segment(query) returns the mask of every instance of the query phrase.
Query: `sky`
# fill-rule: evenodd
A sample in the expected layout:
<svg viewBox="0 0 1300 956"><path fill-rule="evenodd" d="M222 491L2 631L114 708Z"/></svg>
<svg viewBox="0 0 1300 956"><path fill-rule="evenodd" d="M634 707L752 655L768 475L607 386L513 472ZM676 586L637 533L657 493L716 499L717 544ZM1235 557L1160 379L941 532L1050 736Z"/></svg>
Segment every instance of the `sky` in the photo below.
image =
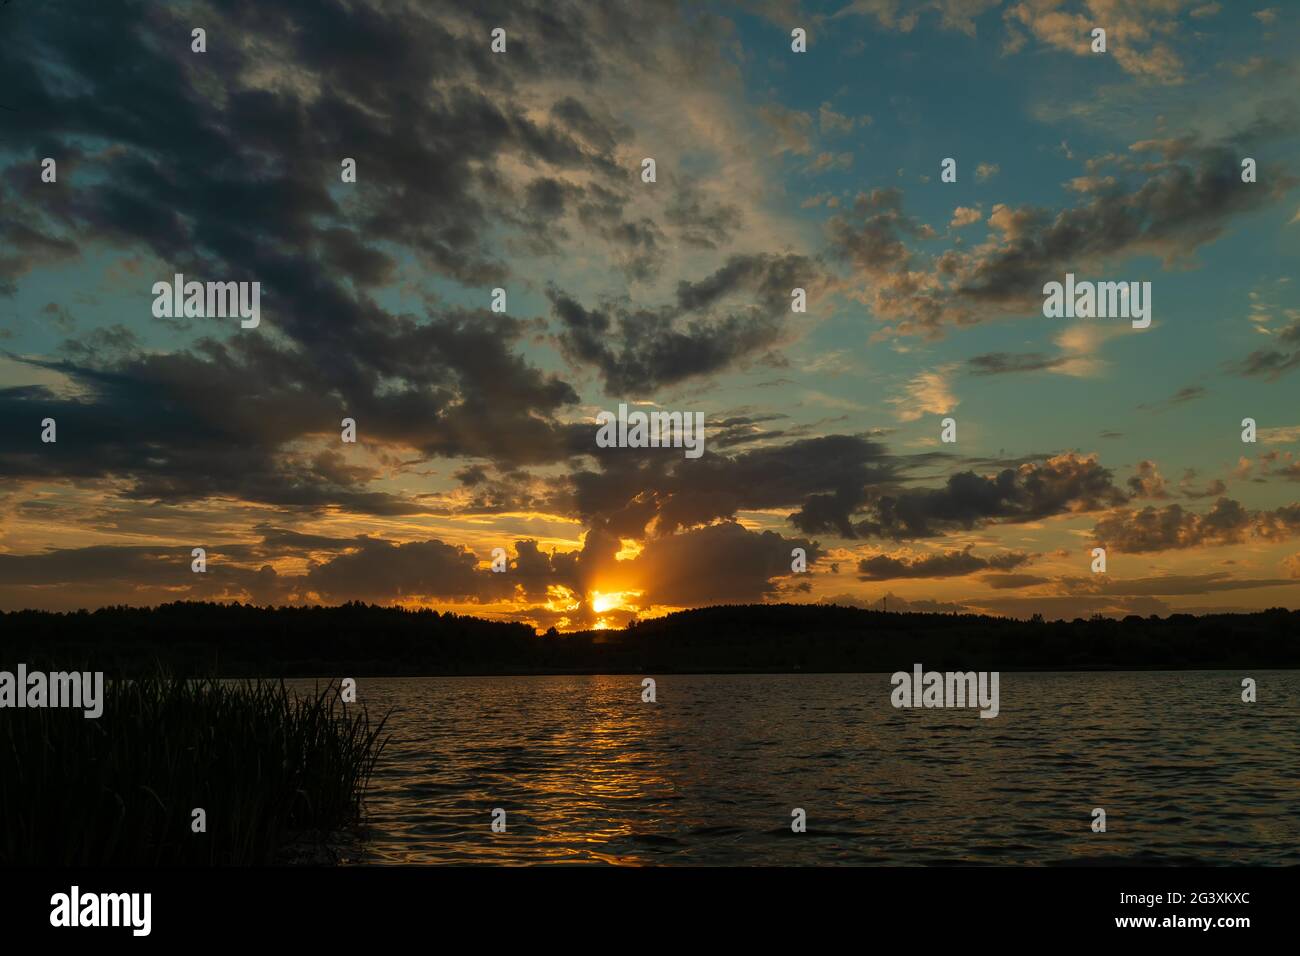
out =
<svg viewBox="0 0 1300 956"><path fill-rule="evenodd" d="M1060 618L1300 608L1300 63L1296 11L1284 5L1173 0L839 0L827 3L418 2L414 0L151 3L9 2L0 11L0 609L152 605L173 600L405 604L576 631L708 604L795 601ZM598 446L598 415L619 408L704 414L705 450ZM231 315L156 316L153 286L180 273L189 281L260 283L260 324L248 329ZM1077 280L1150 283L1151 319L1044 316L1044 285Z"/></svg>

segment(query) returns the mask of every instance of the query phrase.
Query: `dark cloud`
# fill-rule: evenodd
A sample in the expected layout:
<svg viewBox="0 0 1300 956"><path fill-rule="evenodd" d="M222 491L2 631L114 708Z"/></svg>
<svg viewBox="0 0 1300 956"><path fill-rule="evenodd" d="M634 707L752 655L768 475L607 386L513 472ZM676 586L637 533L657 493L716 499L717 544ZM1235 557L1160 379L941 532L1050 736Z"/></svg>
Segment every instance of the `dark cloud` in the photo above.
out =
<svg viewBox="0 0 1300 956"><path fill-rule="evenodd" d="M383 540L362 538L354 549L308 570L303 586L329 601L361 600L384 603L400 600L442 599L461 600L503 599L512 596L514 586L508 574L477 568L478 558L469 550L434 540L398 544Z"/></svg>
<svg viewBox="0 0 1300 956"><path fill-rule="evenodd" d="M338 551L350 546L355 542L354 538L302 533L290 529L267 525L257 525L252 529L262 535L262 546L267 553L280 554L304 554L315 551Z"/></svg>
<svg viewBox="0 0 1300 956"><path fill-rule="evenodd" d="M823 553L816 543L805 539L787 538L772 531L752 532L733 522L725 522L672 535L652 538L628 569L645 587L643 603L677 607L726 603L753 603L777 593L775 579L792 577L792 551L796 546L805 550L810 568Z"/></svg>
<svg viewBox="0 0 1300 956"><path fill-rule="evenodd" d="M1103 546L1127 553L1140 553L1240 541L1250 525L1249 514L1237 501L1223 497L1218 499L1210 512L1203 516L1186 510L1176 503L1160 509L1149 507L1137 511L1125 510L1099 520L1094 529L1094 536Z"/></svg>
<svg viewBox="0 0 1300 956"><path fill-rule="evenodd" d="M16 281L34 268L73 259L79 254L76 243L69 239L51 235L29 224L0 215L0 295L11 296L17 291ZM0 182L0 210L10 203Z"/></svg>
<svg viewBox="0 0 1300 956"><path fill-rule="evenodd" d="M556 416L578 398L563 379L540 372L515 352L532 327L509 317L434 306L423 315L393 314L369 294L394 280L398 251L415 258L427 274L477 286L506 279L498 238L552 251L583 218L616 246L653 250L666 230L699 244L727 242L738 224L736 211L687 190L664 212L664 223L622 213L636 185L613 156L633 131L584 94L568 92L538 111L520 91L544 78L589 86L614 69L658 68L680 11L669 3L624 4L617 14L578 3L526 3L488 8L290 1L275 8L235 1L208 12L209 53L189 52L190 21L181 9L108 0L89 11L55 0L6 21L14 55L0 64L0 83L24 108L0 118L16 159L0 172L0 294L36 265L67 260L102 245L155 258L188 276L263 283L263 326L256 332L209 324L201 331L221 336L168 355L140 354L125 332L100 331L65 344L63 362L46 365L71 379L77 399L33 392L6 392L0 468L8 476L118 477L131 495L169 500L214 496L244 497L282 506L337 507L392 515L419 510L409 500L364 490L373 476L312 455L302 473L302 441L330 434L345 415L356 419L363 438L437 456L486 459L504 467L563 460L575 453L579 435ZM685 346L708 354L701 372L748 355L775 335L761 305L721 318L714 343L703 314L683 315ZM27 422L52 415L73 442L33 454ZM462 38L500 24L511 32L508 58ZM59 158L59 186L40 184L32 155ZM340 187L340 158L357 159L358 182ZM736 292L764 293L764 280L755 277ZM140 315L148 315L148 277L141 280ZM771 283L781 278L779 256L766 267ZM677 341L649 365L670 360Z"/></svg>
<svg viewBox="0 0 1300 956"><path fill-rule="evenodd" d="M554 586L568 589L582 604L566 613L572 625L593 624L596 619L585 598L603 579L619 581L640 593L639 606L688 606L704 603L750 603L772 595L794 579L792 549L804 548L810 572L824 553L816 541L748 530L731 521L649 540L635 559L618 561L618 538L593 531L580 551L544 553L533 539L515 541L506 572L490 571L471 550L436 540L397 542L365 536L346 538L302 534L267 526L258 544L211 545L207 550L208 570L203 573L192 572L190 548L98 546L18 556L0 554L0 601L14 607L51 604L46 598L51 588L71 589L61 607L85 606L85 595L130 594L140 605L174 599L249 600L259 603L343 602L354 600L377 603L449 601L484 603L508 601L545 602ZM312 556L305 574L278 574L261 560L267 552Z"/></svg>
<svg viewBox="0 0 1300 956"><path fill-rule="evenodd" d="M915 488L875 495L867 511L867 517L852 526L856 536L878 536L896 539L929 537L957 529L968 530L991 521L1018 522L1035 520L1059 514L1091 511L1123 502L1127 497L1113 482L1111 472L1091 456L1079 456L1072 453L1053 457L1042 463L1028 463L987 476L968 471L951 475L942 488ZM821 531L820 522L795 520L796 526L809 533Z"/></svg>
<svg viewBox="0 0 1300 956"><path fill-rule="evenodd" d="M1160 401L1148 403L1141 403L1136 407L1140 409L1153 410L1164 410L1203 397L1209 393L1205 386L1195 385L1181 388L1172 396Z"/></svg>
<svg viewBox="0 0 1300 956"><path fill-rule="evenodd" d="M736 206L709 201L687 182L676 184L674 198L665 209L665 221L673 228L678 239L688 245L703 249L716 249L728 243L742 224L742 213Z"/></svg>
<svg viewBox="0 0 1300 956"><path fill-rule="evenodd" d="M1053 357L1040 353L1020 353L994 352L973 357L967 360L967 364L973 374L984 375L1006 374L1047 370L1063 366L1068 360L1064 357Z"/></svg>
<svg viewBox="0 0 1300 956"><path fill-rule="evenodd" d="M143 605L173 600L179 596L199 600L250 600L262 604L282 599L286 592L272 567L247 564L254 554L245 545L206 545L207 571L194 572L192 547L97 546L57 549L26 555L0 554L0 605L11 608L37 607L66 610L126 602Z"/></svg>
<svg viewBox="0 0 1300 956"><path fill-rule="evenodd" d="M1251 512L1231 498L1220 497L1208 512L1202 514L1186 510L1177 502L1161 508L1148 507L1140 510L1121 509L1099 520L1093 530L1093 537L1105 547L1124 553L1142 553L1239 543L1252 536L1274 541L1283 540L1300 532L1300 504L1287 505L1270 511Z"/></svg>
<svg viewBox="0 0 1300 956"><path fill-rule="evenodd" d="M896 480L906 469L907 463L889 455L883 445L865 437L834 435L760 448L730 456L712 452L697 460L683 460L678 454L634 458L610 454L601 459L602 472L580 471L573 475L576 509L584 517L627 535L640 536L651 521L661 533L732 517L740 510L797 508L800 516L817 515L819 526L816 531L801 525L798 516L791 520L806 534L852 531L845 517L863 505L872 486Z"/></svg>
<svg viewBox="0 0 1300 956"><path fill-rule="evenodd" d="M812 296L828 282L825 271L803 255L734 255L717 271L696 282L679 282L675 303L652 310L615 304L590 310L559 289L548 290L553 312L561 327L557 340L564 354L573 362L598 368L610 395L632 395L697 377L721 372L764 354L790 335L791 291L798 286Z"/></svg>
<svg viewBox="0 0 1300 956"><path fill-rule="evenodd" d="M1127 484L1134 497L1140 497L1162 499L1169 497L1168 485L1164 477L1160 473L1155 463L1149 460L1142 460L1138 465L1136 472L1128 480Z"/></svg>
<svg viewBox="0 0 1300 956"><path fill-rule="evenodd" d="M201 344L199 352L139 353L111 359L92 335L83 342L99 361L31 362L66 376L78 385L78 397L65 397L40 387L0 391L0 472L12 477L115 477L127 482L126 495L172 501L217 496L312 508L336 504L367 513L400 514L421 510L414 502L364 488L378 473L337 468L339 449L307 456L293 447L298 438L337 441L342 417L355 418L361 442L404 446L429 456L486 457L505 464L563 460L574 452L579 432L554 416L578 398L567 383L538 371L510 350L524 330L519 322L485 312L451 314L425 324L399 318L360 349L346 369L321 369L304 350L283 347L257 337ZM61 439L55 446L33 442L41 419L55 418ZM410 384L393 392L384 383L398 378Z"/></svg>
<svg viewBox="0 0 1300 956"><path fill-rule="evenodd" d="M1286 332L1295 334L1288 340L1285 334L1278 336L1279 340L1295 347L1290 348L1271 348L1255 350L1243 359L1227 363L1227 369L1242 376L1261 378L1272 382L1300 366L1300 320L1289 326Z"/></svg>
<svg viewBox="0 0 1300 956"><path fill-rule="evenodd" d="M651 523L660 533L706 524L748 510L793 509L789 517L794 527L807 535L828 534L843 538L883 537L897 540L937 536L994 522L1031 521L1058 514L1092 511L1121 504L1129 498L1095 458L1072 454L1014 463L988 476L967 470L950 476L941 488L908 487L916 470L945 456L892 456L879 441L859 436L833 435L755 449L734 455L711 453L698 460L684 460L674 453L633 457L607 453L600 458L601 471L579 471L572 475L575 508L584 519L623 535L639 537Z"/></svg>
<svg viewBox="0 0 1300 956"><path fill-rule="evenodd" d="M206 547L207 571L193 572L191 549L103 545L25 555L0 555L0 600L7 606L50 605L46 595L55 588L100 595L131 595L134 603L145 604L177 599L252 601L256 603L291 603L313 600L340 602L355 600L379 603L446 600L477 602L545 599L549 585L558 584L577 589L583 586L584 562L591 562L597 549L562 554L541 552L533 540L516 541L505 573L479 566L479 557L469 550L434 539L401 543L362 535L350 538L302 534L281 528L263 527L263 539L255 544L214 544ZM287 555L312 556L305 575L279 574L263 560ZM68 593L67 608L87 606L84 593Z"/></svg>
<svg viewBox="0 0 1300 956"><path fill-rule="evenodd" d="M1227 484L1222 479L1213 479L1200 488L1196 488L1194 484L1197 474L1196 469L1188 468L1179 482L1179 493L1188 499L1217 498L1222 497L1227 490Z"/></svg>
<svg viewBox="0 0 1300 956"><path fill-rule="evenodd" d="M981 577L980 582L996 590L1018 589L1051 583L1051 578L1028 574L988 574Z"/></svg>
<svg viewBox="0 0 1300 956"><path fill-rule="evenodd" d="M1033 557L1026 552L1005 552L984 557L972 553L971 547L924 556L910 560L883 554L860 560L858 564L859 579L880 581L903 578L932 578L964 576L983 571L1007 571L1029 563Z"/></svg>
<svg viewBox="0 0 1300 956"><path fill-rule="evenodd" d="M1099 576L1058 579L1060 589L1075 594L1093 594L1130 596L1147 595L1171 596L1204 594L1214 592L1240 590L1293 585L1289 579L1236 579L1226 572L1211 572L1200 574L1181 574L1124 579L1103 578Z"/></svg>

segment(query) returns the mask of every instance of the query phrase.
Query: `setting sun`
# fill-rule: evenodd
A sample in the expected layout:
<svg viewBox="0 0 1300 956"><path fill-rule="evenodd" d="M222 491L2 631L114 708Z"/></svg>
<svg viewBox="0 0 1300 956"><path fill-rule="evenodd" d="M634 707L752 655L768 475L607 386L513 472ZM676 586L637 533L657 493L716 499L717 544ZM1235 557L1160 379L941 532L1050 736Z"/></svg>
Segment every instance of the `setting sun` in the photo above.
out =
<svg viewBox="0 0 1300 956"><path fill-rule="evenodd" d="M628 598L637 592L615 592L603 593L599 591L592 591L590 604L592 611L598 614L602 614L615 609L629 607Z"/></svg>

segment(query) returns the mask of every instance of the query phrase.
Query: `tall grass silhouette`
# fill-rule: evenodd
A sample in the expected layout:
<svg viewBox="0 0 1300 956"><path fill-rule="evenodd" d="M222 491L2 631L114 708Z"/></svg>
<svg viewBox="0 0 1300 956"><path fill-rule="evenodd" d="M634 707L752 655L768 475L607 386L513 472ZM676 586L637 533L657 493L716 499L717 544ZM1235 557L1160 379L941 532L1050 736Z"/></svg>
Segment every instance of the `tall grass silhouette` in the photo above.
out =
<svg viewBox="0 0 1300 956"><path fill-rule="evenodd" d="M363 793L386 741L381 738L387 715L373 723L363 706L342 704L333 682L309 696L292 694L281 682L223 682L212 679L181 679L161 674L143 679L108 683L102 717L87 720L80 709L29 709L0 711L0 865L84 865L257 864L286 862L288 854L310 842L320 848L361 823ZM193 809L205 810L207 832L192 832Z"/></svg>

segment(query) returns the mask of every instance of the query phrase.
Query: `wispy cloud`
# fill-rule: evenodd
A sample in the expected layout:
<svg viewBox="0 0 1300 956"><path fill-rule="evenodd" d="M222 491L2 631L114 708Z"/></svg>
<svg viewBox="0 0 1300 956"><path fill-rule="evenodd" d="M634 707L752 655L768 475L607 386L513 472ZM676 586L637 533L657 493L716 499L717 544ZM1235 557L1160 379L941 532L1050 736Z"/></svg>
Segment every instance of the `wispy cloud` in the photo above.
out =
<svg viewBox="0 0 1300 956"><path fill-rule="evenodd" d="M889 404L894 407L896 417L903 422L915 421L928 414L945 414L953 410L959 403L950 386L949 378L954 366L949 365L930 371L919 373L905 384L903 394L889 399Z"/></svg>

